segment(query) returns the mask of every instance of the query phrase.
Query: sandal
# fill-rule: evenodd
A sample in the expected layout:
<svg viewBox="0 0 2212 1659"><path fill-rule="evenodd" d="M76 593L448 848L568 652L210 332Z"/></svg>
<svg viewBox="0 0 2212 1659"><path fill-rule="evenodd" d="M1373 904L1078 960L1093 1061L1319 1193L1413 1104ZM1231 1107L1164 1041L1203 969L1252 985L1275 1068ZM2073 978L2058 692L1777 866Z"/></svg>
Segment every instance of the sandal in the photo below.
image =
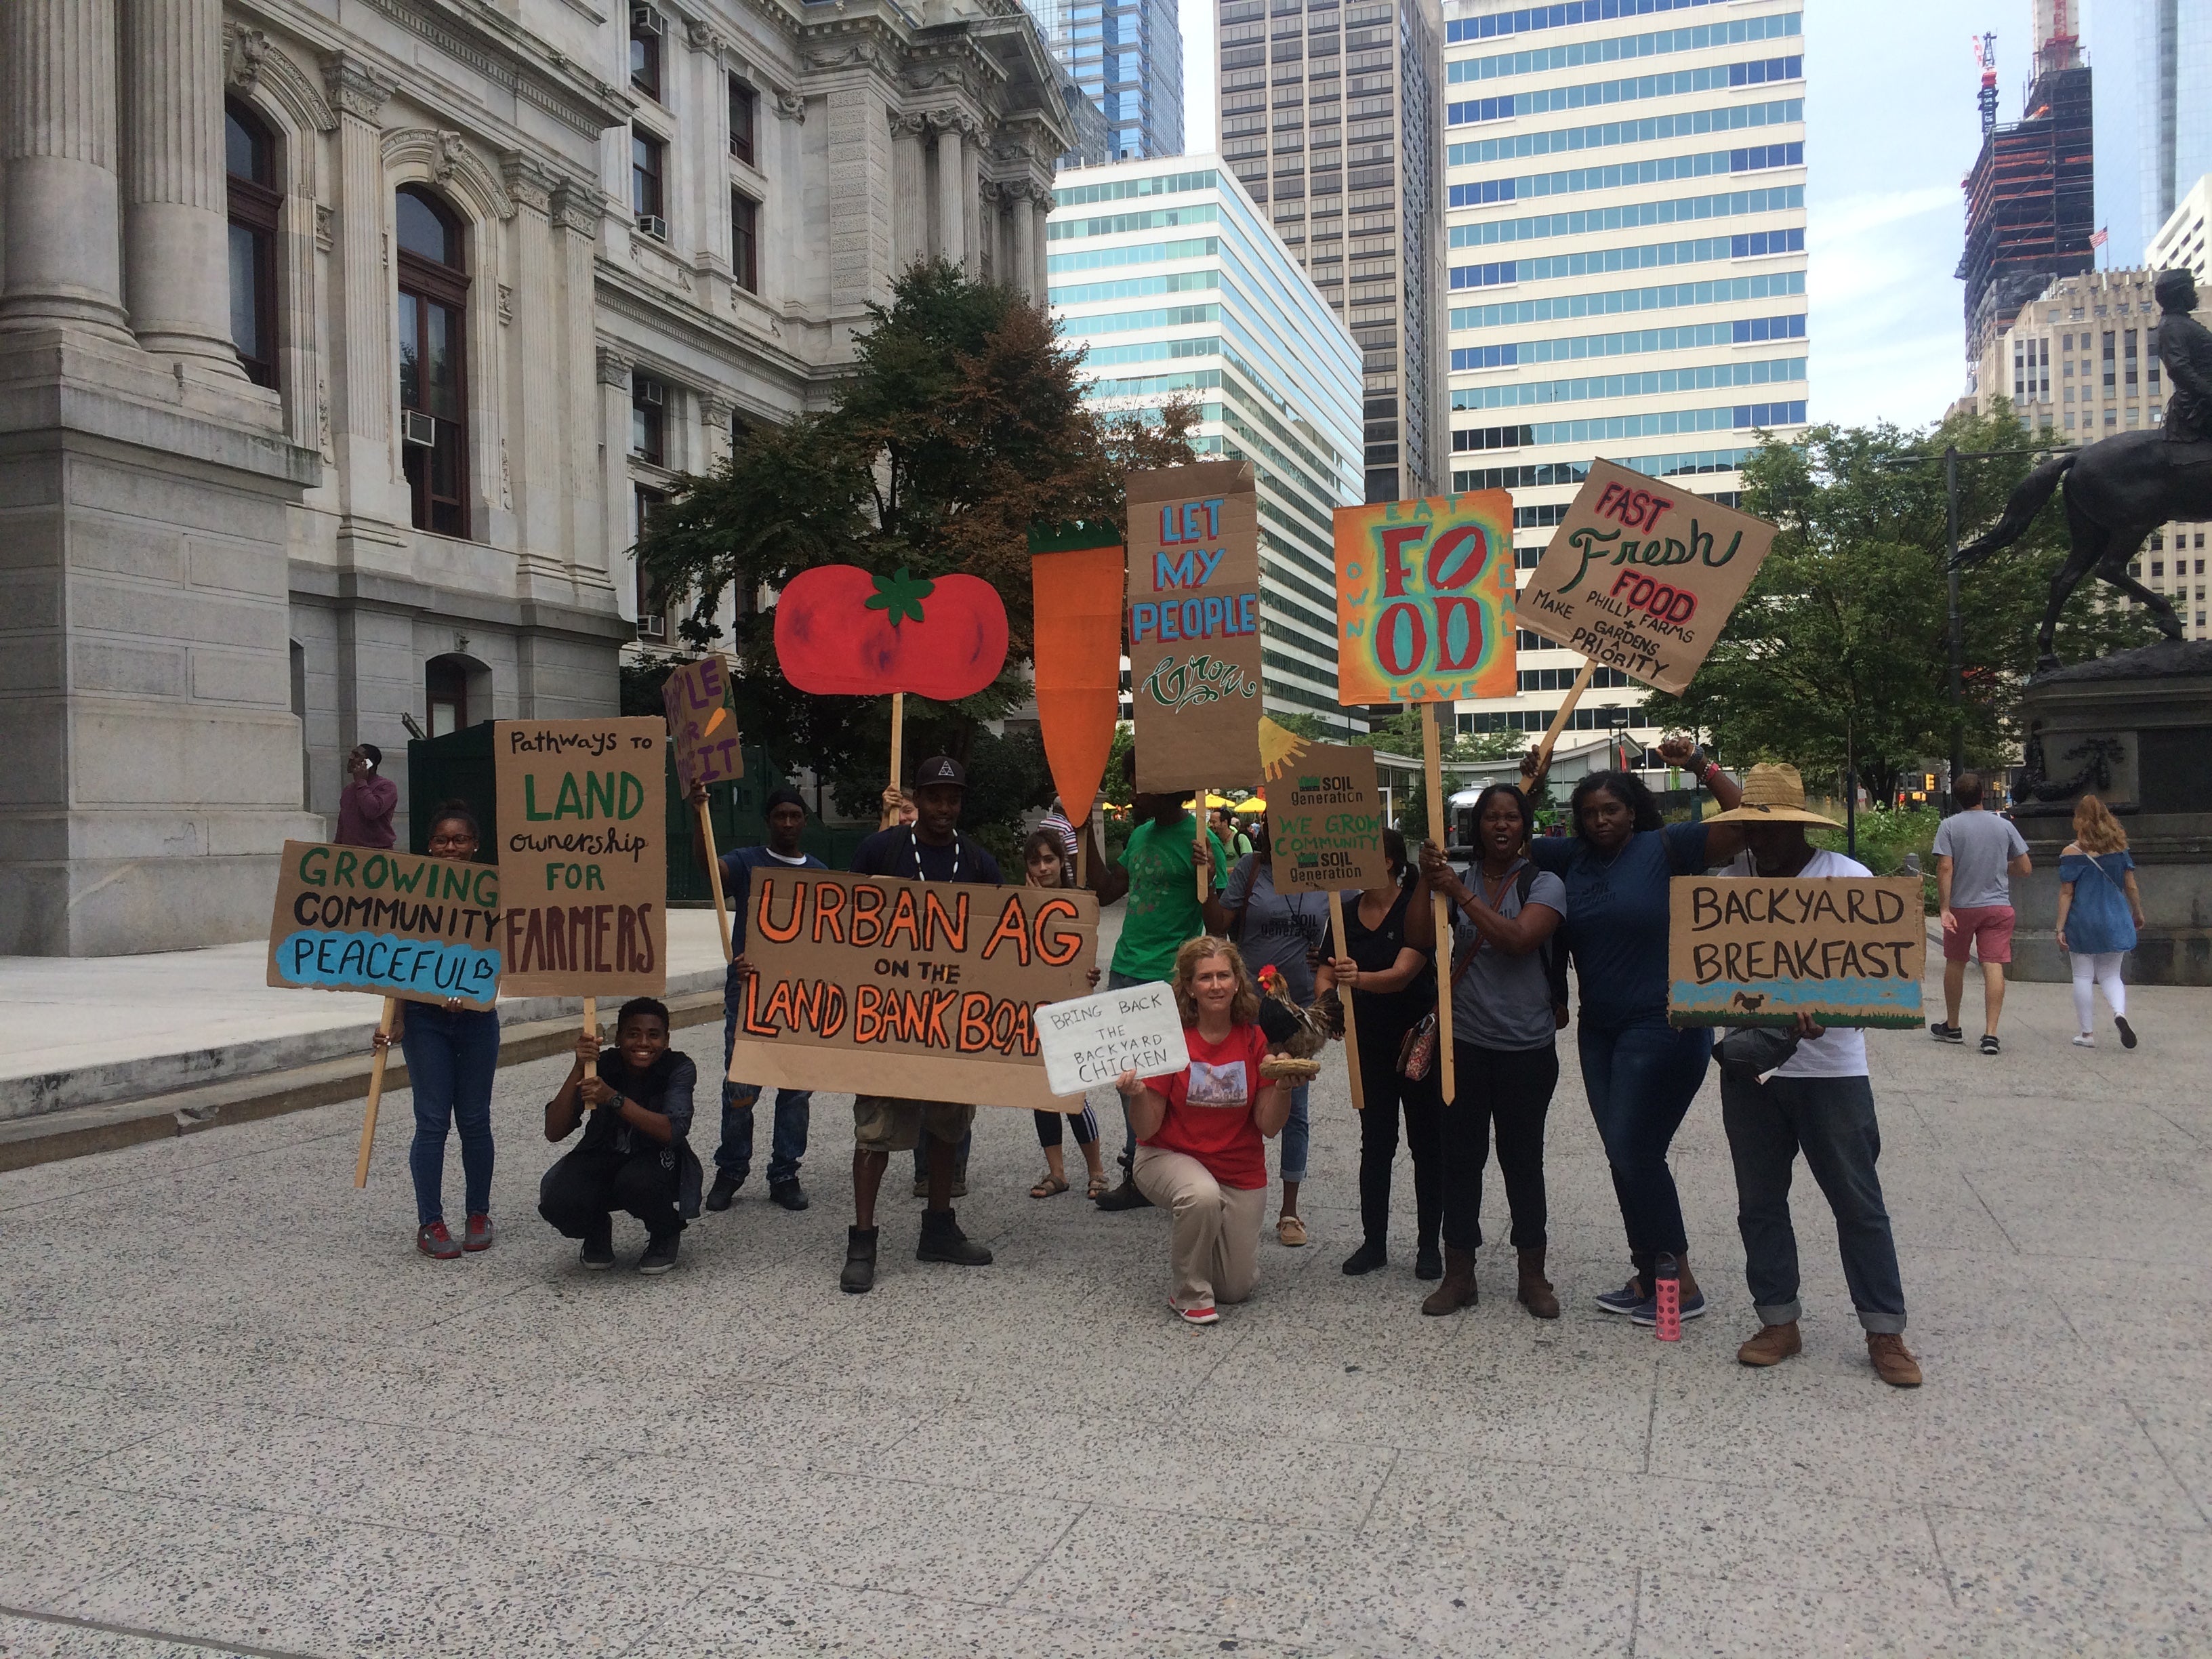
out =
<svg viewBox="0 0 2212 1659"><path fill-rule="evenodd" d="M1041 1200L1069 1191L1069 1183L1064 1179L1054 1176L1048 1172L1030 1189L1030 1197Z"/></svg>
<svg viewBox="0 0 2212 1659"><path fill-rule="evenodd" d="M1111 1190L1113 1182L1109 1175L1103 1170L1090 1176L1086 1196L1095 1201Z"/></svg>

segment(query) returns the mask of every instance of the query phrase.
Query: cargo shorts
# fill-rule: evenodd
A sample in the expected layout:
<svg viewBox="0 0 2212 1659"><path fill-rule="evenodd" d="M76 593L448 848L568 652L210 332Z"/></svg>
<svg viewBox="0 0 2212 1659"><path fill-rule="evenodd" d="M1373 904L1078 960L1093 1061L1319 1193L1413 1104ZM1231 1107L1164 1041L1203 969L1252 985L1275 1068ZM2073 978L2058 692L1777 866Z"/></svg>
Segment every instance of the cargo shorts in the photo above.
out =
<svg viewBox="0 0 2212 1659"><path fill-rule="evenodd" d="M971 1104L922 1101L860 1094L854 1100L855 1144L860 1151L886 1153L915 1150L924 1133L933 1139L957 1146L970 1131L978 1109Z"/></svg>

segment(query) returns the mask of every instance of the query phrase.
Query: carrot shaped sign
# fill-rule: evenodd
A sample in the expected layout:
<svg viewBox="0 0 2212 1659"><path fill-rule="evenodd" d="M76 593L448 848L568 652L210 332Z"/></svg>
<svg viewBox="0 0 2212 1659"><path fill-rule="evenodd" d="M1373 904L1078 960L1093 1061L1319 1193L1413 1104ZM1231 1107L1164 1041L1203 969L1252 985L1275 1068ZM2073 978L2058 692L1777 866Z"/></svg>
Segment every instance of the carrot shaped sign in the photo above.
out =
<svg viewBox="0 0 2212 1659"><path fill-rule="evenodd" d="M1036 1006L1089 994L1086 971L1095 961L1098 903L1088 891L988 886L778 868L755 872L748 909L746 958L755 969L742 994L729 1076L761 1085L1054 1109L1036 1033Z"/></svg>
<svg viewBox="0 0 2212 1659"><path fill-rule="evenodd" d="M1334 520L1339 637L1339 702L1345 703L1451 702L1460 699L1511 696L1516 690L1511 501L1507 492L1494 490L1335 509Z"/></svg>

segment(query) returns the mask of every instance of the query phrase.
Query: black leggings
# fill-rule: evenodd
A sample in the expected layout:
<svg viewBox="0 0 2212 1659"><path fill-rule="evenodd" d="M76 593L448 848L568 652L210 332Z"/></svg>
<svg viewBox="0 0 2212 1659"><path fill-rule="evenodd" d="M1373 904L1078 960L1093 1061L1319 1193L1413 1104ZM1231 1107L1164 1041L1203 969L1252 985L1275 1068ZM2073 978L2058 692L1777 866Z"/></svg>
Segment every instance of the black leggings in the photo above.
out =
<svg viewBox="0 0 2212 1659"><path fill-rule="evenodd" d="M1403 1030L1389 1030L1371 1033L1363 1026L1359 1032L1360 1070L1364 1107L1360 1115L1361 1146L1359 1186L1362 1226L1365 1242L1377 1247L1386 1245L1394 1165L1399 1142L1399 1117L1403 1110L1407 1141L1413 1157L1418 1243L1424 1249L1436 1247L1442 1215L1445 1167L1440 1134L1441 1106L1436 1066L1422 1081L1409 1081L1398 1073L1395 1064Z"/></svg>
<svg viewBox="0 0 2212 1659"><path fill-rule="evenodd" d="M1484 1175L1494 1121L1497 1151L1512 1219L1510 1243L1518 1249L1545 1248L1547 1220L1543 1167L1543 1139L1548 1106L1559 1077L1556 1045L1522 1050L1501 1050L1455 1043L1455 1097L1443 1114L1444 1180L1443 1237L1452 1248L1472 1252L1483 1242L1480 1218Z"/></svg>

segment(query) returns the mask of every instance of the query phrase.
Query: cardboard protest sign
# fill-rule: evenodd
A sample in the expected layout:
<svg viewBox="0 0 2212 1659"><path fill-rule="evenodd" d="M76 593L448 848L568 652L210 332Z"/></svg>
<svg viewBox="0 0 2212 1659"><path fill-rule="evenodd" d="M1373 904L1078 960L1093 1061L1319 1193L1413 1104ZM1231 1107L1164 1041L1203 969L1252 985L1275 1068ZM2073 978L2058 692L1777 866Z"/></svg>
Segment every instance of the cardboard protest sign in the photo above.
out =
<svg viewBox="0 0 2212 1659"><path fill-rule="evenodd" d="M1339 702L1346 704L1452 702L1463 698L1510 696L1517 690L1514 623L1515 566L1512 503L1508 491L1492 490L1334 509L1339 647Z"/></svg>
<svg viewBox="0 0 2212 1659"><path fill-rule="evenodd" d="M1686 689L1772 545L1776 526L1608 462L1596 460L1518 599L1518 625L1661 690L1678 694Z"/></svg>
<svg viewBox="0 0 2212 1659"><path fill-rule="evenodd" d="M508 993L599 997L658 994L666 984L665 725L659 719L611 717L590 720L499 721L494 730L501 891L507 903L499 935Z"/></svg>
<svg viewBox="0 0 2212 1659"><path fill-rule="evenodd" d="M1034 609L1034 679L1041 733L1056 790L1070 818L1079 821L1097 795L1118 720L1126 562L1122 538L1112 526L1034 526L1030 532Z"/></svg>
<svg viewBox="0 0 2212 1659"><path fill-rule="evenodd" d="M1250 462L1223 460L1127 475L1128 651L1133 696L1138 790L1151 793L1251 783L1257 777L1253 730L1261 708L1261 604L1255 475Z"/></svg>
<svg viewBox="0 0 2212 1659"><path fill-rule="evenodd" d="M811 870L759 868L752 874L745 956L756 971L746 981L728 1076L750 1084L1057 1110L1040 1054L1036 1006L1089 994L1086 971L1095 958L1098 902L1085 890L986 886Z"/></svg>
<svg viewBox="0 0 2212 1659"><path fill-rule="evenodd" d="M495 931L500 915L499 872L492 866L407 853L288 841L283 847L271 922L266 982L272 987L364 992L408 1000L441 1003L451 997L472 1008L489 1008L499 993L501 962Z"/></svg>
<svg viewBox="0 0 2212 1659"><path fill-rule="evenodd" d="M1926 954L1923 889L1917 878L1771 878L1678 877L1671 882L1668 1018L1673 1025L1790 1025L1800 1012L1813 1013L1823 1025L1917 1028L1922 1022L1921 979Z"/></svg>
<svg viewBox="0 0 2212 1659"><path fill-rule="evenodd" d="M1036 1031L1051 1092L1057 1097L1078 1096L1091 1087L1114 1084L1122 1072L1133 1070L1141 1077L1163 1076L1189 1066L1182 1019L1170 985L1153 981L1042 1006L1036 1010Z"/></svg>
<svg viewBox="0 0 2212 1659"><path fill-rule="evenodd" d="M679 780L687 792L695 786L711 784L743 777L743 761L737 721L726 702L727 681L722 658L713 653L696 662L678 665L671 672L663 686L663 701Z"/></svg>
<svg viewBox="0 0 2212 1659"><path fill-rule="evenodd" d="M1276 760L1267 786L1267 811L1275 886L1281 893L1335 892L1379 885L1386 879L1388 866L1382 843L1383 821L1371 748L1298 742L1288 755Z"/></svg>

